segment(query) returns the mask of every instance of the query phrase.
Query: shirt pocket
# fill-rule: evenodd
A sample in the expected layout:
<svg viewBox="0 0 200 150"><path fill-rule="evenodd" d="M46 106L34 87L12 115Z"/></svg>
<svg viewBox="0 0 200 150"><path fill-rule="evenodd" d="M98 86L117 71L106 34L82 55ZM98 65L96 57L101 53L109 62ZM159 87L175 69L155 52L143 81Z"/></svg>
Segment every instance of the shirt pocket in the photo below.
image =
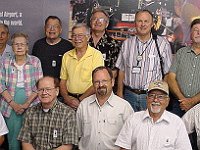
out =
<svg viewBox="0 0 200 150"><path fill-rule="evenodd" d="M91 81L92 72L90 64L86 64L88 65L83 65L81 69L81 72L80 77L82 82L86 82Z"/></svg>
<svg viewBox="0 0 200 150"><path fill-rule="evenodd" d="M174 141L176 140L171 137L162 137L161 140L160 144L161 143L160 147L161 145L160 149L165 150L174 150Z"/></svg>
<svg viewBox="0 0 200 150"><path fill-rule="evenodd" d="M50 131L50 146L51 144L53 148L55 148L62 145L63 139L63 138L62 134L63 136L62 129L58 128L51 128Z"/></svg>
<svg viewBox="0 0 200 150"><path fill-rule="evenodd" d="M149 55L146 64L145 62L145 66L149 66L144 68L148 69L146 70L150 72L155 71L159 64L158 63L158 59L156 55Z"/></svg>
<svg viewBox="0 0 200 150"><path fill-rule="evenodd" d="M107 118L106 131L111 135L116 135L116 137L119 133L121 128L120 125L121 123L122 125L121 121L122 122L120 118L118 117L111 117L113 118L109 117Z"/></svg>

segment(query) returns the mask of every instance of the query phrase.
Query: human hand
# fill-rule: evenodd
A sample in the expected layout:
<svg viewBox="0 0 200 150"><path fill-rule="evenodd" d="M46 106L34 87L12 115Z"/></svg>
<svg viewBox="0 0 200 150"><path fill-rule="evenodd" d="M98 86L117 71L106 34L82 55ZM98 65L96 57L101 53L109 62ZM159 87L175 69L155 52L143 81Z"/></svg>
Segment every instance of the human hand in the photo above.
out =
<svg viewBox="0 0 200 150"><path fill-rule="evenodd" d="M78 99L71 96L70 95L66 101L64 98L64 101L66 104L74 109L77 109L79 105L79 103L80 103Z"/></svg>
<svg viewBox="0 0 200 150"><path fill-rule="evenodd" d="M179 102L180 102L180 106L181 110L183 110L187 111L194 106L193 103L192 98L183 98L185 99L180 99Z"/></svg>
<svg viewBox="0 0 200 150"><path fill-rule="evenodd" d="M21 104L17 104L16 102L12 101L10 104L10 105L16 113L16 114L20 114L24 113L25 109L23 108Z"/></svg>

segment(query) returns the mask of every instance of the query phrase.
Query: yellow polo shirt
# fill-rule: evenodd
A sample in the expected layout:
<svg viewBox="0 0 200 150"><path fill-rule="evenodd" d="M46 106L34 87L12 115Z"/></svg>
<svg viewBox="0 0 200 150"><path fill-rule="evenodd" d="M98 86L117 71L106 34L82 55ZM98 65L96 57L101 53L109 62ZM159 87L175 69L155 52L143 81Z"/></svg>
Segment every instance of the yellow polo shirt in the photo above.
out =
<svg viewBox="0 0 200 150"><path fill-rule="evenodd" d="M103 56L102 56L101 52L88 45L88 47L85 54L84 55L79 61L77 58L76 51L77 50L73 49L65 53L62 59L62 63L61 70L60 78L64 80L67 80L67 86L68 92L73 93L77 93L81 94L85 92L92 84L92 72L95 68L99 66L103 66L104 64Z"/></svg>

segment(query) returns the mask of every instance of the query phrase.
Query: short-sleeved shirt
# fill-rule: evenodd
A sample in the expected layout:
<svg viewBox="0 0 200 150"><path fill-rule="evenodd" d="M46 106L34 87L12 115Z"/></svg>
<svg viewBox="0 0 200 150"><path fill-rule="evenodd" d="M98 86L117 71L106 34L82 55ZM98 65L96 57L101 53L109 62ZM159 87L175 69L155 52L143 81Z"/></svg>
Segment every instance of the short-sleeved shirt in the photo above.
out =
<svg viewBox="0 0 200 150"><path fill-rule="evenodd" d="M72 43L67 40L66 40L62 38L60 42L54 45L50 45L46 42L46 38L43 38L39 40L35 42L35 43L32 50L32 55L33 55L39 58L41 62L42 66L42 68L44 76L48 76L47 75L55 77L59 79L60 75L60 71L61 67L62 57L64 54L66 52L72 49L73 49L73 47Z"/></svg>
<svg viewBox="0 0 200 150"><path fill-rule="evenodd" d="M76 50L74 49L64 54L62 61L61 74L60 78L64 80L67 80L67 86L68 92L73 93L77 93L81 94L85 92L92 84L92 72L96 67L103 66L104 64L103 57L100 51L99 51L88 45L86 52L83 57L79 60L77 59Z"/></svg>
<svg viewBox="0 0 200 150"><path fill-rule="evenodd" d="M78 139L77 129L76 124L76 118L75 111L69 107L62 103L58 101L56 101L51 109L47 112L43 111L41 104L39 104L28 109L26 113L24 118L24 122L19 134L18 139L19 140L23 142L32 144L35 149L40 150L48 150L56 148L62 145L69 144L73 144L77 145Z"/></svg>
<svg viewBox="0 0 200 150"><path fill-rule="evenodd" d="M33 93L31 92L36 92L37 88L36 87L36 83L43 75L41 64L40 60L36 57L31 55L27 55L25 64L23 65L24 85L25 93L26 97L28 97ZM14 100L14 97L16 90L18 75L18 70L15 64L16 62L14 55L13 57L7 57L7 58L2 60L1 68L0 73L0 93L1 93L6 90L10 93L9 94L13 97ZM12 108L7 102L2 95L0 98L0 111L1 111L3 116L8 117L9 117L11 112ZM34 104L36 104L40 101L37 99L35 99L31 105Z"/></svg>
<svg viewBox="0 0 200 150"><path fill-rule="evenodd" d="M97 44L98 45L94 46L94 42L91 36L91 39L90 37L89 43L91 46L100 51L103 55L105 66L110 68L113 69L115 68L115 64L117 60L118 56L121 46L121 44L116 40L111 37L106 33L101 37L101 38Z"/></svg>
<svg viewBox="0 0 200 150"><path fill-rule="evenodd" d="M124 83L125 85L130 87L133 89L137 89L146 90L151 82L158 80L162 80L162 76L161 65L159 56L158 51L156 47L155 40L151 37L148 41L144 42L140 41L138 37L137 36L133 36L124 41L121 48L116 64L116 67L125 72L125 76ZM172 53L170 45L168 41L164 37L158 36L157 37L157 41L159 48L160 53L163 60L163 70L165 74L169 71L171 65L172 59Z"/></svg>
<svg viewBox="0 0 200 150"><path fill-rule="evenodd" d="M196 55L194 52L193 48L190 46L186 47L184 47L179 50L178 51L175 56L175 58L170 69L170 72L172 72L176 74L176 79L181 90L185 97L192 97L199 93L200 91L200 55Z"/></svg>
<svg viewBox="0 0 200 150"><path fill-rule="evenodd" d="M77 124L79 136L80 137L79 148L82 150L118 150L119 148L114 145L114 141L115 142L120 131L127 118L134 112L132 108L128 102L112 93L108 100L101 106L99 104L97 99L95 95L88 97L81 102L78 108L77 113Z"/></svg>
<svg viewBox="0 0 200 150"><path fill-rule="evenodd" d="M200 104L198 104L196 105L185 113L185 114L182 118L184 123L186 127L186 129L188 133L189 134L193 133L195 130L197 134L197 145L200 150Z"/></svg>
<svg viewBox="0 0 200 150"><path fill-rule="evenodd" d="M8 133L8 129L5 122L3 117L1 113L0 114L0 136L4 135Z"/></svg>
<svg viewBox="0 0 200 150"><path fill-rule="evenodd" d="M155 123L153 120L150 116L148 110L147 111L143 111L137 112L133 114L128 118L123 127L119 135L115 144L123 148L133 150L170 150L174 149L179 150L192 150L188 135L186 131L186 129L182 120L177 116L176 115L169 112L165 111L164 112L160 118Z"/></svg>

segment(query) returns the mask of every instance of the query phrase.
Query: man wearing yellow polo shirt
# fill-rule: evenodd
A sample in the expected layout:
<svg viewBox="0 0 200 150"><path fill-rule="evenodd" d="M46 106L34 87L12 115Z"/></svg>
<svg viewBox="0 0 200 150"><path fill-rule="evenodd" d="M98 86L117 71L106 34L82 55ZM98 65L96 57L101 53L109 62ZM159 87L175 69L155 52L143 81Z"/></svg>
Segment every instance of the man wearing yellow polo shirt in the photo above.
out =
<svg viewBox="0 0 200 150"><path fill-rule="evenodd" d="M64 99L64 103L65 103L71 107L76 109L78 106L80 101L89 96L95 93L92 84L92 72L96 67L104 65L104 61L101 52L95 49L88 45L88 43L90 36L90 31L87 25L80 23L82 24L76 24L72 29L72 41L75 48L65 53L62 60L61 72L60 79L61 77L60 86L60 92Z"/></svg>

